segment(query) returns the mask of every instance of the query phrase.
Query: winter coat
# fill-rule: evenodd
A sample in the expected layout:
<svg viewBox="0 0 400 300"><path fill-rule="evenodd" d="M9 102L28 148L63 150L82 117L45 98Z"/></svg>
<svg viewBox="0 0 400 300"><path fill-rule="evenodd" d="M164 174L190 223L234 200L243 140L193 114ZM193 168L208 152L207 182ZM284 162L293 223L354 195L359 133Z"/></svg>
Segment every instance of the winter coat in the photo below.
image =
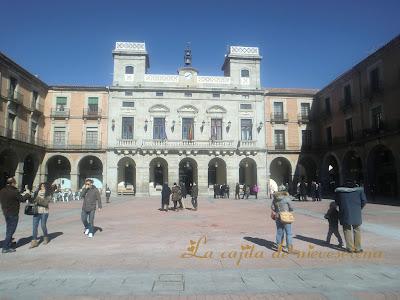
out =
<svg viewBox="0 0 400 300"><path fill-rule="evenodd" d="M365 194L363 188L359 187L350 188L344 187L340 187L335 189L335 200L339 208L339 216L340 224L345 225L361 225L362 221L361 210L367 204L367 199Z"/></svg>
<svg viewBox="0 0 400 300"><path fill-rule="evenodd" d="M177 201L181 200L182 197L180 187L178 186L173 186L171 190L172 190L172 201Z"/></svg>
<svg viewBox="0 0 400 300"><path fill-rule="evenodd" d="M25 198L20 194L17 188L10 185L7 185L7 186L0 190L0 195L1 207L5 216L18 216L19 214L20 206L20 202L24 202Z"/></svg>
<svg viewBox="0 0 400 300"><path fill-rule="evenodd" d="M192 190L192 198L197 198L198 196L198 187L197 185L193 185Z"/></svg>
<svg viewBox="0 0 400 300"><path fill-rule="evenodd" d="M339 213L336 208L329 208L329 209L325 215L325 219L327 219L329 223L329 227L335 228L339 227L338 226Z"/></svg>
<svg viewBox="0 0 400 300"><path fill-rule="evenodd" d="M164 205L169 205L169 201L171 193L171 189L165 184L162 189L161 193L162 203Z"/></svg>
<svg viewBox="0 0 400 300"><path fill-rule="evenodd" d="M82 210L88 212L96 210L96 201L97 203L99 208L102 208L101 198L100 194L98 190L95 186L93 186L88 189L84 189L82 195L83 199L84 197L83 203Z"/></svg>
<svg viewBox="0 0 400 300"><path fill-rule="evenodd" d="M289 196L281 195L277 195L272 202L271 206L271 210L276 213L283 212L293 211L293 208L290 202L290 198Z"/></svg>

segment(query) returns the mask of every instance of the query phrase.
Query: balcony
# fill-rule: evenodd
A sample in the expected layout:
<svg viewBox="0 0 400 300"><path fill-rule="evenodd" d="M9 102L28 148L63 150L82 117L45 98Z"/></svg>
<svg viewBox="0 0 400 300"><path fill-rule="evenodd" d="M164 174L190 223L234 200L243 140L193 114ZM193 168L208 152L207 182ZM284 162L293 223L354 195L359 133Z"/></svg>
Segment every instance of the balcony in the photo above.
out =
<svg viewBox="0 0 400 300"><path fill-rule="evenodd" d="M239 143L239 147L237 147L241 149L252 148L256 148L257 144L257 141L255 140L242 140Z"/></svg>
<svg viewBox="0 0 400 300"><path fill-rule="evenodd" d="M299 114L298 115L298 123L308 123L313 120L312 119L312 118L310 114L305 114L301 113Z"/></svg>
<svg viewBox="0 0 400 300"><path fill-rule="evenodd" d="M51 117L54 118L69 118L70 114L70 109L68 108L52 108L51 111Z"/></svg>
<svg viewBox="0 0 400 300"><path fill-rule="evenodd" d="M87 108L83 109L83 118L88 119L97 119L101 118L101 110L92 108Z"/></svg>
<svg viewBox="0 0 400 300"><path fill-rule="evenodd" d="M69 141L65 140L64 143L62 140L60 143L60 141L49 143L45 146L49 149L58 150L100 150L104 147L102 147L102 142L100 141Z"/></svg>
<svg viewBox="0 0 400 300"><path fill-rule="evenodd" d="M347 113L346 112L351 110L353 105L352 106L352 102L351 99L343 99L339 101L339 105L340 109L343 113Z"/></svg>
<svg viewBox="0 0 400 300"><path fill-rule="evenodd" d="M165 140L152 139L150 140L143 140L142 145L142 149L200 149L204 150L219 149L232 149L236 148L233 140Z"/></svg>
<svg viewBox="0 0 400 300"><path fill-rule="evenodd" d="M30 110L33 112L37 112L41 114L43 114L44 108L44 106L38 102L34 102L32 101L30 105Z"/></svg>
<svg viewBox="0 0 400 300"><path fill-rule="evenodd" d="M285 145L279 144L277 145L273 145L267 146L267 149L268 153L291 153L308 152L316 149L310 144L297 145L299 144L288 145L284 144Z"/></svg>
<svg viewBox="0 0 400 300"><path fill-rule="evenodd" d="M116 147L121 148L136 148L137 146L137 140L133 139L118 139L116 143Z"/></svg>
<svg viewBox="0 0 400 300"><path fill-rule="evenodd" d="M14 103L22 105L23 104L23 100L24 98L23 94L19 92L12 89L9 89L8 91L8 95L7 99L10 101L14 102Z"/></svg>
<svg viewBox="0 0 400 300"><path fill-rule="evenodd" d="M284 123L288 122L288 114L286 113L272 113L270 117L271 122L278 123Z"/></svg>
<svg viewBox="0 0 400 300"><path fill-rule="evenodd" d="M43 147L44 147L45 143L44 140L37 138L31 137L31 136L27 134L17 130L13 130L0 126L0 136L22 142Z"/></svg>

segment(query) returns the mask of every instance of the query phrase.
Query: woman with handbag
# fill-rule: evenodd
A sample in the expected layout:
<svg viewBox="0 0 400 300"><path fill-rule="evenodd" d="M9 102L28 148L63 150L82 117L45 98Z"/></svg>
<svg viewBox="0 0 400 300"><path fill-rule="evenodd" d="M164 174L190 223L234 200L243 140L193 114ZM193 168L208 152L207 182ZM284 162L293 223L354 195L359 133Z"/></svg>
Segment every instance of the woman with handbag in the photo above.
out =
<svg viewBox="0 0 400 300"><path fill-rule="evenodd" d="M50 190L44 182L39 185L39 190L35 192L34 198L34 202L37 206L37 214L33 215L33 231L31 244L30 249L36 247L40 244L37 239L39 221L41 224L43 235L43 244L48 244L49 242L47 227L47 221L49 213L49 203L51 199L51 195Z"/></svg>
<svg viewBox="0 0 400 300"><path fill-rule="evenodd" d="M287 191L283 191L281 192L275 192L273 195L273 201L271 205L271 209L272 211L271 216L275 221L277 230L276 235L276 243L277 251L282 251L282 246L284 235L286 235L286 244L289 253L298 253L293 248L291 223L294 221L293 208L290 202L290 197Z"/></svg>

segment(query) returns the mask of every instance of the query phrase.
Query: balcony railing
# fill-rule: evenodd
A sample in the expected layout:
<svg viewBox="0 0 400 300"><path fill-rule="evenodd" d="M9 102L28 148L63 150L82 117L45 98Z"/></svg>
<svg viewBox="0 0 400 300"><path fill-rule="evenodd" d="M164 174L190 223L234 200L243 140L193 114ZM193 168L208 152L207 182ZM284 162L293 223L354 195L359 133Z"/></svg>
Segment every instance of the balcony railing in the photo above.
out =
<svg viewBox="0 0 400 300"><path fill-rule="evenodd" d="M24 98L23 94L19 92L12 89L9 89L8 92L8 100L12 101L18 104L23 104L23 100Z"/></svg>
<svg viewBox="0 0 400 300"><path fill-rule="evenodd" d="M207 149L231 149L236 147L233 140L165 140L152 139L150 140L142 140L142 148L159 149L178 149L184 148Z"/></svg>
<svg viewBox="0 0 400 300"><path fill-rule="evenodd" d="M69 118L70 114L70 112L69 108L52 108L51 111L51 117L54 118Z"/></svg>
<svg viewBox="0 0 400 300"><path fill-rule="evenodd" d="M352 101L348 99L346 100L347 99L342 99L341 101L340 99L339 106L341 111L344 112L345 112L352 109Z"/></svg>
<svg viewBox="0 0 400 300"><path fill-rule="evenodd" d="M378 96L382 96L384 93L383 81L379 81L376 85L369 85L368 87L364 88L364 92L365 98L366 98L370 101L372 101L376 99L377 98L381 98Z"/></svg>
<svg viewBox="0 0 400 300"><path fill-rule="evenodd" d="M133 139L118 139L116 145L117 147L126 148L137 147L137 140Z"/></svg>
<svg viewBox="0 0 400 300"><path fill-rule="evenodd" d="M271 122L275 122L278 123L283 122L287 122L288 120L288 114L286 113L272 113L270 118L271 120Z"/></svg>
<svg viewBox="0 0 400 300"><path fill-rule="evenodd" d="M36 111L42 113L43 113L44 109L44 106L38 102L34 102L32 101L30 105L31 112L32 111Z"/></svg>
<svg viewBox="0 0 400 300"><path fill-rule="evenodd" d="M271 145L267 146L267 148L268 152L275 153L295 152L303 152L308 151L315 150L315 146L314 148L311 144L295 145L290 145L284 144L286 145L281 145L277 144L279 145Z"/></svg>
<svg viewBox="0 0 400 300"><path fill-rule="evenodd" d="M255 148L257 144L257 141L255 140L241 140L239 144L239 148Z"/></svg>
<svg viewBox="0 0 400 300"><path fill-rule="evenodd" d="M86 118L100 118L101 116L101 110L97 109L89 108L84 108L83 111L83 117Z"/></svg>
<svg viewBox="0 0 400 300"><path fill-rule="evenodd" d="M27 143L43 147L45 146L45 142L44 140L39 138L35 138L30 135L17 130L11 130L11 129L0 126L0 136L7 138L12 139L26 143Z"/></svg>
<svg viewBox="0 0 400 300"><path fill-rule="evenodd" d="M75 141L67 141L67 139L64 141L59 142L61 141L47 143L46 147L50 149L69 150L98 150L103 148L102 146L102 142L100 141L79 141L81 140Z"/></svg>
<svg viewBox="0 0 400 300"><path fill-rule="evenodd" d="M298 114L298 122L301 123L307 123L311 121L312 121L312 119L311 114L307 114L302 113Z"/></svg>

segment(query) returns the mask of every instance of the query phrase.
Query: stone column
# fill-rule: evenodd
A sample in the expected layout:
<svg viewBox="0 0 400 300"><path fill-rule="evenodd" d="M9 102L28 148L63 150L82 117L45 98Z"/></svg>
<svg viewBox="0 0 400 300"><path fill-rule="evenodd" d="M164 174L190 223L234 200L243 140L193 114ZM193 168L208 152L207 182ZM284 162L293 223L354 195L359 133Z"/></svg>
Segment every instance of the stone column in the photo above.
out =
<svg viewBox="0 0 400 300"><path fill-rule="evenodd" d="M203 162L201 158L197 161L199 162L197 168L198 168L197 172L197 183L199 191L199 195L206 196L208 195L208 164L204 163L201 162Z"/></svg>
<svg viewBox="0 0 400 300"><path fill-rule="evenodd" d="M174 182L179 183L179 167L178 158L176 157L171 156L167 156L166 159L168 163L168 184L170 187L172 186Z"/></svg>
<svg viewBox="0 0 400 300"><path fill-rule="evenodd" d="M72 173L71 171L70 175L71 185L71 190L74 192L80 190L81 186L79 186L78 181L78 174L76 173Z"/></svg>
<svg viewBox="0 0 400 300"><path fill-rule="evenodd" d="M225 159L227 171L227 183L229 186L230 190L230 198L234 198L235 194L236 183L240 182L239 181L239 164L235 158L233 157L228 157Z"/></svg>
<svg viewBox="0 0 400 300"><path fill-rule="evenodd" d="M15 175L14 176L17 184L17 188L20 189L22 188L23 176L24 162L18 162L18 163L17 167L15 171Z"/></svg>

